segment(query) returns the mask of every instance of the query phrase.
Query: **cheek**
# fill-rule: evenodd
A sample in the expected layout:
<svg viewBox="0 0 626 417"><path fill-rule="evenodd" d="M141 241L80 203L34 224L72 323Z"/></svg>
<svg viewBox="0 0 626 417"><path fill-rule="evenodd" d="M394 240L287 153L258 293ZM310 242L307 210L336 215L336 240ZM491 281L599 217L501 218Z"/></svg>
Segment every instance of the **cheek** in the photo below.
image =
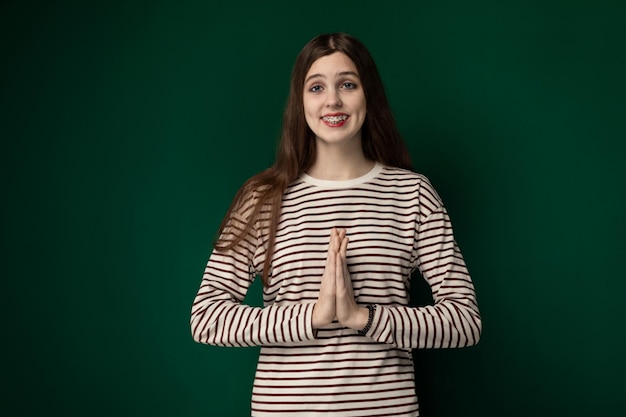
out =
<svg viewBox="0 0 626 417"><path fill-rule="evenodd" d="M313 111L314 111L315 106L313 101L309 99L310 100L304 100L303 106L305 114L309 114Z"/></svg>
<svg viewBox="0 0 626 417"><path fill-rule="evenodd" d="M316 119L315 115L313 114L310 108L307 108L305 105L304 110L304 116L306 124L311 128L312 122L313 124Z"/></svg>
<svg viewBox="0 0 626 417"><path fill-rule="evenodd" d="M361 105L363 112L366 112L367 108L367 103L365 98L364 95L361 99Z"/></svg>
<svg viewBox="0 0 626 417"><path fill-rule="evenodd" d="M307 120L312 117L313 117L314 111L314 109L310 106L306 106L305 104L304 109L304 114L307 119Z"/></svg>

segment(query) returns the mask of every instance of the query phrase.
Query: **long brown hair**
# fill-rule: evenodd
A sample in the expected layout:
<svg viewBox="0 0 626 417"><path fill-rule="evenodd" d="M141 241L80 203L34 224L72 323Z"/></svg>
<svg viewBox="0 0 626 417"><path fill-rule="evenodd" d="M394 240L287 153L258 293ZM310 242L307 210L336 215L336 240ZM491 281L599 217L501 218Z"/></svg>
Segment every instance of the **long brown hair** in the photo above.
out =
<svg viewBox="0 0 626 417"><path fill-rule="evenodd" d="M240 188L220 226L215 249L219 251L226 251L234 248L248 235L264 209L269 215L269 237L263 271L263 285L268 285L272 255L274 251L276 230L281 213L282 196L287 186L310 168L315 161L316 153L316 144L314 135L305 120L303 101L304 81L307 73L314 62L321 57L340 52L349 57L355 64L365 94L367 115L361 130L362 144L365 157L388 166L411 169L411 162L409 154L398 130L388 102L380 76L374 61L367 49L359 40L345 33L321 34L307 43L296 58L291 77L290 91L284 112L282 134L273 166L252 177ZM234 213L243 214L244 206L252 201L253 205L250 210L245 210L244 226L240 228L229 228L231 233L223 233L229 224Z"/></svg>

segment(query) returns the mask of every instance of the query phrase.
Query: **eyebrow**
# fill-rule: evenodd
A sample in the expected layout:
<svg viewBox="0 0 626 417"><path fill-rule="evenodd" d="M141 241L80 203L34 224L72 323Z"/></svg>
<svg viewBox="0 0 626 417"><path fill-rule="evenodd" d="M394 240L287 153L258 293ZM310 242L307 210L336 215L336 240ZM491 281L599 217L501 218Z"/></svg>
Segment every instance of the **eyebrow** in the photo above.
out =
<svg viewBox="0 0 626 417"><path fill-rule="evenodd" d="M336 74L339 76L351 75L357 77L355 78L359 78L359 77L357 73L353 71L343 71ZM313 74L306 78L304 83L306 84L308 81L314 78L326 78L326 76L318 73L319 74Z"/></svg>

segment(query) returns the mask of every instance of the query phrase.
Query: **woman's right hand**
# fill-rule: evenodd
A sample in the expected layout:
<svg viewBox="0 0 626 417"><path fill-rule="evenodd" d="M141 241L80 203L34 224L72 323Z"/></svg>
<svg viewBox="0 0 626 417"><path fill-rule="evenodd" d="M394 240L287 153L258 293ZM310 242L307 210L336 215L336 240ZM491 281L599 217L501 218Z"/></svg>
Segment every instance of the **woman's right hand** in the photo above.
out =
<svg viewBox="0 0 626 417"><path fill-rule="evenodd" d="M313 310L312 324L314 329L318 329L326 326L334 320L336 316L336 264L338 261L338 253L340 249L342 240L345 236L345 231L339 232L334 227L331 231L328 253L327 255L324 273L321 280L320 290L318 298Z"/></svg>

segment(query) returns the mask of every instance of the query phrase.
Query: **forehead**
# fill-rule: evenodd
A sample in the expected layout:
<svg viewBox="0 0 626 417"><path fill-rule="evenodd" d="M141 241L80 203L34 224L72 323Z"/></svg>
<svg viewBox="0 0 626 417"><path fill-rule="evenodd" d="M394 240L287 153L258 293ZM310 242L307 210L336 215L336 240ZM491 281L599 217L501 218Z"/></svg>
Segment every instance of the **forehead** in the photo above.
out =
<svg viewBox="0 0 626 417"><path fill-rule="evenodd" d="M346 55L340 52L335 52L335 53L321 57L314 61L306 75L305 79L314 74L319 74L327 76L343 72L353 72L358 74L357 68L352 60Z"/></svg>

